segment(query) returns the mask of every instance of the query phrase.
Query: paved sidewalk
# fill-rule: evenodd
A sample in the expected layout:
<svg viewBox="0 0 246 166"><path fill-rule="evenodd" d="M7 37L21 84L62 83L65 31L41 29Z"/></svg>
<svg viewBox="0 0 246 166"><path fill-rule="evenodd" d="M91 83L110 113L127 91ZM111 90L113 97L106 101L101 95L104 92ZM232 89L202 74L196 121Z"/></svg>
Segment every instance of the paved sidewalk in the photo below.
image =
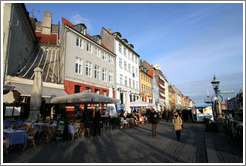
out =
<svg viewBox="0 0 246 166"><path fill-rule="evenodd" d="M184 123L184 129L182 130L180 142L176 141L176 137L171 122L165 122L161 120L157 127L158 133L156 137L151 137L151 126L146 124L139 127L129 128L125 128L118 130L107 130L103 131L101 136L79 139L62 143L53 143L39 145L35 148L30 147L26 150L24 152L19 149L14 150L3 156L3 162L6 163L205 163L209 162L207 154L206 144L207 140L205 138L210 137L213 142L218 137L211 137L207 133L205 134L204 125L197 123ZM228 153L228 151L219 151L218 147L212 146L213 149L217 155L219 162L236 162L234 161L242 162L242 154L236 154ZM220 157L226 155L227 160L222 160ZM229 150L233 147L229 147L225 150Z"/></svg>

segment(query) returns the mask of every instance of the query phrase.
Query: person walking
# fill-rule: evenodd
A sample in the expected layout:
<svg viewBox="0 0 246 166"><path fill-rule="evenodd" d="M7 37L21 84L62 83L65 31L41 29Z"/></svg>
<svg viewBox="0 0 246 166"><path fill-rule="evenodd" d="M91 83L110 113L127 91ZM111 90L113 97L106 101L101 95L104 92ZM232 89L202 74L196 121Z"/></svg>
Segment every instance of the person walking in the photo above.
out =
<svg viewBox="0 0 246 166"><path fill-rule="evenodd" d="M157 134L157 125L159 117L159 114L155 112L155 110L153 107L150 113L150 117L149 115L150 122L152 126L152 136L156 136Z"/></svg>
<svg viewBox="0 0 246 166"><path fill-rule="evenodd" d="M102 121L100 111L98 108L99 107L96 107L95 112L95 116L93 120L93 123L94 135L97 135L97 133L100 137L101 131L101 127Z"/></svg>
<svg viewBox="0 0 246 166"><path fill-rule="evenodd" d="M174 125L174 129L176 133L177 140L178 140L179 142L181 133L182 127L182 123L183 123L181 118L178 113L179 112L175 112L173 117L172 122Z"/></svg>
<svg viewBox="0 0 246 166"><path fill-rule="evenodd" d="M86 103L84 106L83 116L82 117L82 121L84 125L85 131L86 132L88 136L90 136L92 131L92 125L91 127L92 123L92 112L88 109L88 105Z"/></svg>

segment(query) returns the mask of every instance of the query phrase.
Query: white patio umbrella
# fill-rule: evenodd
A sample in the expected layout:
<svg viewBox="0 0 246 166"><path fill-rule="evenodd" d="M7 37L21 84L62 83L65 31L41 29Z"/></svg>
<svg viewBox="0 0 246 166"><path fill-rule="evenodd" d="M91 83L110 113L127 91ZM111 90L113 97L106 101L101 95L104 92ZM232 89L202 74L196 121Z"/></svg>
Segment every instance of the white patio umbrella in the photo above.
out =
<svg viewBox="0 0 246 166"><path fill-rule="evenodd" d="M126 92L126 97L125 110L125 114L130 113L131 113L130 104L129 92Z"/></svg>
<svg viewBox="0 0 246 166"><path fill-rule="evenodd" d="M43 85L42 72L41 68L38 67L34 69L35 75L33 83L32 91L31 91L30 108L29 116L28 120L32 122L39 120L39 111L42 101L42 95Z"/></svg>
<svg viewBox="0 0 246 166"><path fill-rule="evenodd" d="M129 106L132 107L153 107L156 105L149 103L139 100L137 100L135 101L130 103Z"/></svg>
<svg viewBox="0 0 246 166"><path fill-rule="evenodd" d="M109 116L112 117L117 117L117 113L116 109L115 104L107 104L107 111ZM111 88L109 88L109 97L113 98L113 89Z"/></svg>

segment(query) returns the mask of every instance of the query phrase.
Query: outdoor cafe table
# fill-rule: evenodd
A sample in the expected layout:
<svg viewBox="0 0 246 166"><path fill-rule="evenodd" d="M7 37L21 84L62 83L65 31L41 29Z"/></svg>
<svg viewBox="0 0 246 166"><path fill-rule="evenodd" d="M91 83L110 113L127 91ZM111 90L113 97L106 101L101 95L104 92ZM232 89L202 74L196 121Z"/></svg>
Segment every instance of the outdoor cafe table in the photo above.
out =
<svg viewBox="0 0 246 166"><path fill-rule="evenodd" d="M42 127L43 125L47 126L51 126L56 127L57 125L55 123L51 124L47 123L43 124L45 123L39 123L41 122L37 123L34 123L34 127L35 126L39 129L39 133L43 132L42 131Z"/></svg>
<svg viewBox="0 0 246 166"><path fill-rule="evenodd" d="M13 129L4 129L3 131L3 135L7 137L8 141L7 144L7 148L9 148L9 146L19 144L23 144L25 148L27 145L27 135L26 131L22 130L18 130L14 131Z"/></svg>

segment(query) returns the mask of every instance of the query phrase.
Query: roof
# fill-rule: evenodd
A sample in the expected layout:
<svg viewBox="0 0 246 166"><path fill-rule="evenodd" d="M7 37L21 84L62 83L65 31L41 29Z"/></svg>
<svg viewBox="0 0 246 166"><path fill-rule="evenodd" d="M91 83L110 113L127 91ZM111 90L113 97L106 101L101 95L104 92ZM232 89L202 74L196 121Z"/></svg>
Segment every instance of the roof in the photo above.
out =
<svg viewBox="0 0 246 166"><path fill-rule="evenodd" d="M81 32L79 32L75 29L72 27L74 27L74 25L64 18L62 16L62 19L63 23L67 25L77 32L83 35ZM105 45L101 44L101 46L106 49L110 52L114 54L116 53L114 53L108 49ZM95 41L92 40L90 35L88 34L84 35L91 40L96 43ZM100 44L97 43L99 46ZM99 34L98 36L100 36Z"/></svg>
<svg viewBox="0 0 246 166"><path fill-rule="evenodd" d="M63 23L69 25L70 27L74 27L74 25L63 17L62 18Z"/></svg>
<svg viewBox="0 0 246 166"><path fill-rule="evenodd" d="M45 44L57 45L57 42L58 34L51 34L49 35L43 34L40 32L36 31L35 33L37 38L38 43Z"/></svg>

